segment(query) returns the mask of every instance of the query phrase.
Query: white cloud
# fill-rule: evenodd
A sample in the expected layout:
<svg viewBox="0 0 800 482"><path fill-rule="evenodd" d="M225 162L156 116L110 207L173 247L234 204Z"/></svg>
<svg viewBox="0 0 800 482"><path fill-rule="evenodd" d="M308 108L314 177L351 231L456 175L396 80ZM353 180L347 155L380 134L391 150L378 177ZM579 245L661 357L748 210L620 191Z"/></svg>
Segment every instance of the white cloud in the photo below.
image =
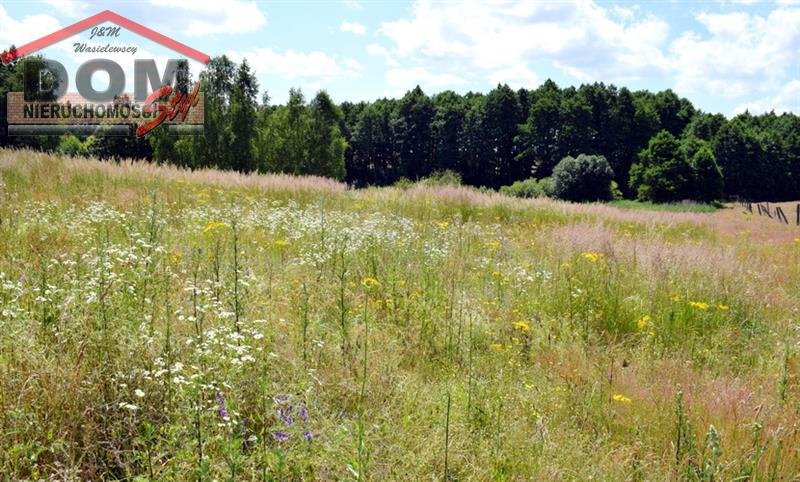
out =
<svg viewBox="0 0 800 482"><path fill-rule="evenodd" d="M666 63L661 47L667 39L669 27L665 21L650 15L641 16L636 8L616 9L614 14L590 1L564 2L485 2L474 0L452 3L435 3L429 0L418 0L413 5L411 17L383 23L380 30L392 43L391 53L399 58L426 61L454 60L463 64L465 70L480 71L485 76L539 60L550 60L577 74L607 81L617 79L665 73Z"/></svg>
<svg viewBox="0 0 800 482"><path fill-rule="evenodd" d="M386 64L390 66L398 66L399 64L392 55L386 48L379 44L375 43L367 44L367 51L370 55L383 57Z"/></svg>
<svg viewBox="0 0 800 482"><path fill-rule="evenodd" d="M238 63L245 57L259 75L263 77L277 76L288 81L310 82L316 85L323 85L331 81L343 78L354 78L361 75L361 65L353 59L345 59L341 61L325 53L319 51L307 52L298 52L290 49L280 52L270 48L258 48L254 50L242 53L229 51L228 56Z"/></svg>
<svg viewBox="0 0 800 482"><path fill-rule="evenodd" d="M77 0L44 0L44 3L51 8L56 10L59 14L71 18L81 18L89 15L89 9L92 5L88 2Z"/></svg>
<svg viewBox="0 0 800 482"><path fill-rule="evenodd" d="M161 8L160 13L169 18L180 18L182 24L186 25L185 34L191 36L202 36L212 34L234 34L255 32L267 24L267 20L255 1L233 0L196 1L174 0L149 0L150 4ZM162 9L167 8L180 12L173 16Z"/></svg>
<svg viewBox="0 0 800 482"><path fill-rule="evenodd" d="M504 83L515 89L524 87L529 88L540 84L541 80L536 73L523 64L505 69L498 70L491 73L488 78L489 82L493 86Z"/></svg>
<svg viewBox="0 0 800 482"><path fill-rule="evenodd" d="M734 114L739 114L746 110L754 114L774 111L778 114L785 112L800 112L800 80L792 80L783 86L776 95L759 99L753 101L740 104L734 110Z"/></svg>
<svg viewBox="0 0 800 482"><path fill-rule="evenodd" d="M385 75L387 86L386 95L399 96L416 85L420 85L428 94L458 85L466 83L466 80L459 76L451 73L434 73L421 67L414 67L412 68L393 68L388 70Z"/></svg>
<svg viewBox="0 0 800 482"><path fill-rule="evenodd" d="M695 32L684 32L670 46L670 56L675 75L675 89L688 94L708 93L732 99L753 93L775 92L782 86L800 61L800 9L775 9L765 17L741 12L718 14L699 13L695 16L709 34L704 37Z"/></svg>
<svg viewBox="0 0 800 482"><path fill-rule="evenodd" d="M18 47L39 38L43 35L62 28L59 21L53 17L45 14L30 15L23 17L20 21L12 18L0 3L0 51L4 51L12 44Z"/></svg>
<svg viewBox="0 0 800 482"><path fill-rule="evenodd" d="M358 22L353 21L353 22L348 21L344 21L340 26L340 30L343 32L348 32L352 33L356 35L364 35L366 32L366 27Z"/></svg>

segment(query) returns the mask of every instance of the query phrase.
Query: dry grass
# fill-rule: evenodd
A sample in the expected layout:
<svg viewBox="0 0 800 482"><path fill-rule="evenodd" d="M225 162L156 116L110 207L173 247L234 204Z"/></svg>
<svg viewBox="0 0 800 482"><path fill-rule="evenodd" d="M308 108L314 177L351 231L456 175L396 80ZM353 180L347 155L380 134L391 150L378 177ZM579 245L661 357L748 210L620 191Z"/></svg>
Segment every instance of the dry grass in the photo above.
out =
<svg viewBox="0 0 800 482"><path fill-rule="evenodd" d="M736 207L707 214L622 210L603 205L578 205L548 200L520 200L458 187L383 188L354 191L330 180L183 170L137 162L108 163L9 150L0 153L0 472L10 479L273 479L656 480L793 480L800 477L797 313L800 306L800 230L746 214Z"/></svg>

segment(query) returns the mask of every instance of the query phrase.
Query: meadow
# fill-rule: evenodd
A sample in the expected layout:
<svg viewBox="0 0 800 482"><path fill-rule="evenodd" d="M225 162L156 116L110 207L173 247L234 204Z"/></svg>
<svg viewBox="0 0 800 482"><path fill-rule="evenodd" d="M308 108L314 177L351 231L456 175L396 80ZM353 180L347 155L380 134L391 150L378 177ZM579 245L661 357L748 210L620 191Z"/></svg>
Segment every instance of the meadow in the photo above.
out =
<svg viewBox="0 0 800 482"><path fill-rule="evenodd" d="M0 472L7 479L48 480L796 480L800 475L800 388L798 377L800 282L800 230L731 206L711 212L681 212L510 198L462 187L419 185L353 190L325 178L251 175L53 156L29 151L0 150Z"/></svg>

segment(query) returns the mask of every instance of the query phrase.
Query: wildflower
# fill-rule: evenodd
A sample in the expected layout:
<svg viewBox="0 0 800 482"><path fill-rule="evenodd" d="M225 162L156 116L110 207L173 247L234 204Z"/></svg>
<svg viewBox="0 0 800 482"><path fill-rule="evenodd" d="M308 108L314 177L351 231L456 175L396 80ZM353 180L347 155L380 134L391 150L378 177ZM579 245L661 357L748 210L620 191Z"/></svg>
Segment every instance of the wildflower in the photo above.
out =
<svg viewBox="0 0 800 482"><path fill-rule="evenodd" d="M298 414L300 417L304 422L308 421L308 409L305 407L301 407L298 412Z"/></svg>
<svg viewBox="0 0 800 482"><path fill-rule="evenodd" d="M626 404L631 403L632 400L628 397L624 395L620 394L614 394L612 397L613 400L620 403Z"/></svg>
<svg viewBox="0 0 800 482"><path fill-rule="evenodd" d="M704 302L691 301L687 303L689 306L702 310L706 310L709 308L709 304Z"/></svg>
<svg viewBox="0 0 800 482"><path fill-rule="evenodd" d="M277 247L282 248L288 246L289 242L287 240L283 239L279 239L274 241L274 245Z"/></svg>
<svg viewBox="0 0 800 482"><path fill-rule="evenodd" d="M717 304L717 309L724 311L726 311L730 309L731 308L727 305L723 304Z"/></svg>
<svg viewBox="0 0 800 482"><path fill-rule="evenodd" d="M492 343L491 345L490 343L490 348L497 351L502 351L504 347L502 344L496 343Z"/></svg>
<svg viewBox="0 0 800 482"><path fill-rule="evenodd" d="M288 408L279 408L279 417L285 425L291 425L294 423L294 419L292 415L293 407L289 406Z"/></svg>
<svg viewBox="0 0 800 482"><path fill-rule="evenodd" d="M492 251L498 249L501 245L500 241L494 240L491 241L487 242L486 241L485 245L489 251Z"/></svg>
<svg viewBox="0 0 800 482"><path fill-rule="evenodd" d="M372 287L376 287L380 286L380 282L376 279L371 277L365 277L362 281L362 285L368 288Z"/></svg>
<svg viewBox="0 0 800 482"><path fill-rule="evenodd" d="M123 408L128 410L131 411L135 411L139 408L135 405L124 402L121 402L118 404L119 408Z"/></svg>
<svg viewBox="0 0 800 482"><path fill-rule="evenodd" d="M524 321L518 321L513 323L514 327L519 330L525 332L526 332L530 331L530 327L528 323Z"/></svg>
<svg viewBox="0 0 800 482"><path fill-rule="evenodd" d="M135 389L134 392L135 396L139 398L143 398L145 396L145 392L140 389Z"/></svg>
<svg viewBox="0 0 800 482"><path fill-rule="evenodd" d="M439 228L444 230L445 229L449 226L449 222L447 221L440 221L442 222L437 222L437 224Z"/></svg>
<svg viewBox="0 0 800 482"><path fill-rule="evenodd" d="M313 436L313 434L309 431L305 431L304 434L304 438L309 441L312 440Z"/></svg>
<svg viewBox="0 0 800 482"><path fill-rule="evenodd" d="M676 302L682 301L680 296L676 294L671 296L671 301Z"/></svg>
<svg viewBox="0 0 800 482"><path fill-rule="evenodd" d="M216 395L216 400L218 404L220 417L227 421L229 417L224 398L221 392L217 390Z"/></svg>
<svg viewBox="0 0 800 482"><path fill-rule="evenodd" d="M587 260L593 263L597 262L599 260L603 257L603 253L591 252L586 252L581 254L582 257Z"/></svg>
<svg viewBox="0 0 800 482"><path fill-rule="evenodd" d="M638 319L636 323L639 330L644 330L649 324L651 320L651 318L649 315L645 315Z"/></svg>
<svg viewBox="0 0 800 482"><path fill-rule="evenodd" d="M276 440L284 442L289 440L289 434L283 432L277 431L279 432L273 432L273 436Z"/></svg>
<svg viewBox="0 0 800 482"><path fill-rule="evenodd" d="M206 224L203 230L203 234L212 234L217 231L224 229L228 227L228 225L224 223L216 221L211 221Z"/></svg>

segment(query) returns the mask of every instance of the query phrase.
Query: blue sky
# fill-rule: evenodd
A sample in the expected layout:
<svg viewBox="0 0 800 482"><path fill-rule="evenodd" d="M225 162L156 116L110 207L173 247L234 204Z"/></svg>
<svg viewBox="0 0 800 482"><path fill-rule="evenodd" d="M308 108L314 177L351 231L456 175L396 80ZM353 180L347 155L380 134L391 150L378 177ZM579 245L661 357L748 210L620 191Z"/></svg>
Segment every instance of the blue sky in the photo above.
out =
<svg viewBox="0 0 800 482"><path fill-rule="evenodd" d="M635 89L673 89L704 110L732 115L739 112L790 111L800 114L800 0L757 2L750 0L611 2L574 1L518 2L492 1L372 1L356 0L256 2L240 0L142 0L135 2L86 2L78 0L18 1L0 0L0 45L24 44L107 8L213 56L226 54L237 60L246 57L256 71L262 91L267 90L274 102L284 102L290 87L301 87L309 98L319 89L326 89L336 101L369 100L385 96L398 96L419 83L428 94L450 89L457 91L488 91L499 82L534 88L550 77L562 86L601 81ZM72 73L77 63L93 56L72 52L74 41L104 45L102 38L90 40L88 32L45 49L44 55L62 61ZM171 52L128 31L112 43L139 47L136 57L152 56L163 66ZM121 54L110 56L132 72L132 55Z"/></svg>

